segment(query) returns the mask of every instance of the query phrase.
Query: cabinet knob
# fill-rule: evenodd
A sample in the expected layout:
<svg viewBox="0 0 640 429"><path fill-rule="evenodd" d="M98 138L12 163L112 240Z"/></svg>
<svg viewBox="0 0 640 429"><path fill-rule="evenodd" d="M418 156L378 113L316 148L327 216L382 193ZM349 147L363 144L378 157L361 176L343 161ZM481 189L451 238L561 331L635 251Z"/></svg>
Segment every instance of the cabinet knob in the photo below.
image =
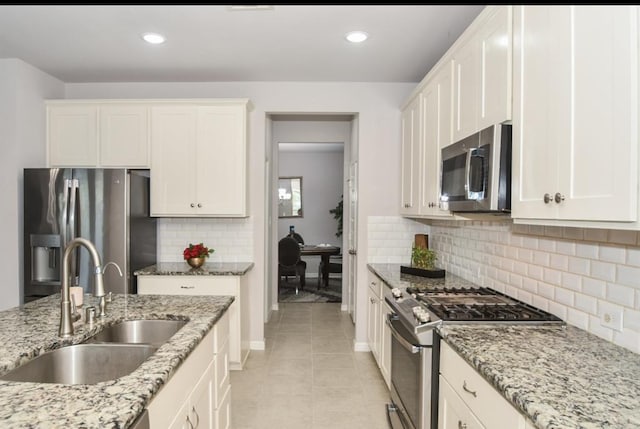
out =
<svg viewBox="0 0 640 429"><path fill-rule="evenodd" d="M180 286L181 289L193 289L196 287L194 286Z"/></svg>
<svg viewBox="0 0 640 429"><path fill-rule="evenodd" d="M194 202L193 204L192 202L190 205L191 208L194 208L195 206Z"/></svg>
<svg viewBox="0 0 640 429"><path fill-rule="evenodd" d="M199 202L197 205L198 208L201 208L202 206L201 202L200 204Z"/></svg>
<svg viewBox="0 0 640 429"><path fill-rule="evenodd" d="M459 420L458 423L458 429L467 429L467 424L462 422L462 421Z"/></svg>
<svg viewBox="0 0 640 429"><path fill-rule="evenodd" d="M370 303L372 304L376 304L376 300L374 298L370 298Z"/></svg>
<svg viewBox="0 0 640 429"><path fill-rule="evenodd" d="M551 194L545 193L543 199L545 204L547 204L551 202L552 200Z"/></svg>
<svg viewBox="0 0 640 429"><path fill-rule="evenodd" d="M560 203L565 200L565 197L559 192L555 194L554 199L556 203Z"/></svg>

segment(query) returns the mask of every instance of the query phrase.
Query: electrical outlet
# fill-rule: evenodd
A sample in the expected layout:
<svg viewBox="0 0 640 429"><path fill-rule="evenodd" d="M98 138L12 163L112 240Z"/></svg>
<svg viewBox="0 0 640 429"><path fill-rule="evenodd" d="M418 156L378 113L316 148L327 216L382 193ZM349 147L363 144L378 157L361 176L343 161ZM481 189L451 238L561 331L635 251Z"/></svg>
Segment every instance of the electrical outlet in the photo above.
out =
<svg viewBox="0 0 640 429"><path fill-rule="evenodd" d="M623 331L623 310L610 308L604 311L601 316L601 325L608 328L621 332Z"/></svg>

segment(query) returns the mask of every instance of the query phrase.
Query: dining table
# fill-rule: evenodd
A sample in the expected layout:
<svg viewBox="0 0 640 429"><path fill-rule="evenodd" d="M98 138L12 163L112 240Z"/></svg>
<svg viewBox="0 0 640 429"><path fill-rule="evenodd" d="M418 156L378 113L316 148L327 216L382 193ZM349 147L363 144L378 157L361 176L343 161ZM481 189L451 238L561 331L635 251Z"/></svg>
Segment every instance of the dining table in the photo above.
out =
<svg viewBox="0 0 640 429"><path fill-rule="evenodd" d="M340 255L340 247L326 244L306 244L300 246L301 252L301 256L311 256L320 255L322 262L322 283L324 287L328 287L329 275L329 264L331 255ZM318 288L321 286L318 283Z"/></svg>

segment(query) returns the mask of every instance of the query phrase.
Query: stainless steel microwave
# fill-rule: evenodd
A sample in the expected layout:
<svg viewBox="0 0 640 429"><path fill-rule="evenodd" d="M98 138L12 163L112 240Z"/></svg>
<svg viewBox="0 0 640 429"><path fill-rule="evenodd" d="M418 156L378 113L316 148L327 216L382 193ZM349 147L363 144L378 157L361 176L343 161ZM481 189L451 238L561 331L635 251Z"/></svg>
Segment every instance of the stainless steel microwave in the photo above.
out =
<svg viewBox="0 0 640 429"><path fill-rule="evenodd" d="M498 124L482 130L464 139L445 147L441 151L441 185L440 192L441 208L455 212L511 213L511 145L512 125Z"/></svg>

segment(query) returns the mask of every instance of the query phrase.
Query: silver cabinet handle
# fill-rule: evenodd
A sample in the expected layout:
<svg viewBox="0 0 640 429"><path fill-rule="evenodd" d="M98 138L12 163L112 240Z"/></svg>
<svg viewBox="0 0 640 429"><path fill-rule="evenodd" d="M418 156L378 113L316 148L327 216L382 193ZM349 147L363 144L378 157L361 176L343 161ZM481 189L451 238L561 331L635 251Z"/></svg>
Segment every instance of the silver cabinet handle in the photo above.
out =
<svg viewBox="0 0 640 429"><path fill-rule="evenodd" d="M197 205L198 208L201 208L202 206L201 202L200 204L199 202Z"/></svg>
<svg viewBox="0 0 640 429"><path fill-rule="evenodd" d="M554 195L554 199L556 203L560 203L565 200L565 196L558 192Z"/></svg>
<svg viewBox="0 0 640 429"><path fill-rule="evenodd" d="M467 424L462 422L462 421L459 420L458 423L458 429L467 429Z"/></svg>
<svg viewBox="0 0 640 429"><path fill-rule="evenodd" d="M195 414L196 420L195 428L198 428L199 424L199 416L195 408L195 406L192 406L192 413Z"/></svg>
<svg viewBox="0 0 640 429"><path fill-rule="evenodd" d="M551 194L545 193L543 199L545 204L547 204L551 202L552 200Z"/></svg>
<svg viewBox="0 0 640 429"><path fill-rule="evenodd" d="M186 418L187 425L188 424L190 429L194 429L194 427L188 415Z"/></svg>
<svg viewBox="0 0 640 429"><path fill-rule="evenodd" d="M475 397L477 397L477 392L469 389L466 384L466 379L463 383L463 389L468 393L469 393Z"/></svg>
<svg viewBox="0 0 640 429"><path fill-rule="evenodd" d="M370 298L370 303L372 304L376 304L377 302L374 298Z"/></svg>
<svg viewBox="0 0 640 429"><path fill-rule="evenodd" d="M196 287L194 286L180 286L181 289L193 289Z"/></svg>
<svg viewBox="0 0 640 429"><path fill-rule="evenodd" d="M192 202L190 205L191 208L194 208L195 206L194 202L193 204Z"/></svg>

